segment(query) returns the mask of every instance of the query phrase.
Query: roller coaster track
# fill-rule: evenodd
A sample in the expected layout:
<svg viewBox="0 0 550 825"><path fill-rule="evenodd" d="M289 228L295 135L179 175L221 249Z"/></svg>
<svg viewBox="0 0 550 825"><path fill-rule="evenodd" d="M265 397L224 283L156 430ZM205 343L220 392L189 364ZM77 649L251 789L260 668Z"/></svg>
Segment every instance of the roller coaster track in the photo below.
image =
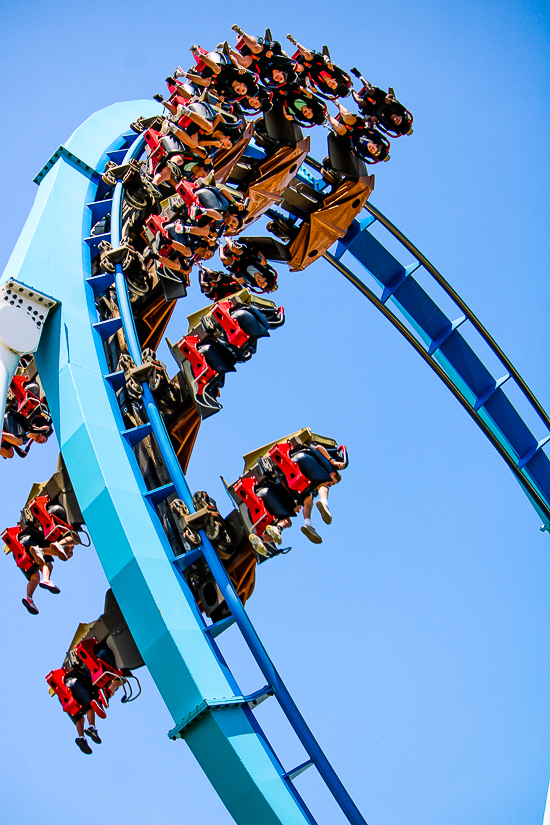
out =
<svg viewBox="0 0 550 825"><path fill-rule="evenodd" d="M394 224L374 206L367 201L364 209L371 214L364 221L355 221L344 238L338 244L334 254L326 253L325 259L343 274L401 333L441 379L476 423L507 464L543 521L542 531L550 529L550 461L543 448L550 440L550 418L522 377L477 317L434 266ZM436 286L452 300L462 315L452 320L445 315L431 296L411 275L421 266ZM373 222L381 224L416 260L406 268L368 231ZM544 438L537 440L502 387L509 381L516 385L523 400L523 406L530 408L545 430ZM344 253L349 253L371 277L381 294L377 295L356 273L342 263ZM476 350L482 351L483 343L491 350L502 367L503 374L498 377L493 376ZM475 332L476 348L469 343L459 330L466 323ZM321 170L319 162L308 156L306 163L315 170Z"/></svg>
<svg viewBox="0 0 550 825"><path fill-rule="evenodd" d="M123 372L109 373L103 343L122 328L130 356L140 365L141 353L124 276L119 264L115 275L91 275L91 261L102 238L119 245L123 191L119 183L110 199L102 198L100 173L109 159L122 163L143 153L143 139L127 129L139 115L146 117L159 113L159 104L145 100L113 105L89 118L53 156L36 179L41 184L35 203L1 281L14 277L56 299L61 305L48 321L36 359L62 453L97 553L133 636L175 723L169 736L185 740L238 825L316 823L293 781L310 765L318 771L349 822L358 825L365 822L310 731L263 646L221 562L203 531L200 548L175 557L155 508L174 493L193 509L191 494L149 386L143 384L143 398L149 422L126 430L115 394L124 384ZM445 383L507 463L547 526L550 522L550 464L542 448L550 436L537 441L501 387L512 380L549 432L549 417L480 322L422 254L374 207L367 204L368 218L354 223L333 253L324 256L386 316ZM284 768L254 716L254 707L270 696L275 697L306 753L305 762L290 769ZM217 646L216 637L234 623L238 627L267 683L249 696L243 694ZM184 577L185 568L200 556L205 559L232 613L229 618L208 626ZM148 490L133 449L146 436L154 439L170 481ZM451 322L411 274L421 265L455 303L463 315ZM506 372L495 379L458 330L466 321L494 353ZM402 266L368 230L376 219L416 258L412 266ZM95 298L115 282L121 317L98 321ZM341 260L346 253L373 279L372 289ZM91 228L110 212L111 232L104 236L91 234ZM311 158L307 162L315 171L320 165Z"/></svg>

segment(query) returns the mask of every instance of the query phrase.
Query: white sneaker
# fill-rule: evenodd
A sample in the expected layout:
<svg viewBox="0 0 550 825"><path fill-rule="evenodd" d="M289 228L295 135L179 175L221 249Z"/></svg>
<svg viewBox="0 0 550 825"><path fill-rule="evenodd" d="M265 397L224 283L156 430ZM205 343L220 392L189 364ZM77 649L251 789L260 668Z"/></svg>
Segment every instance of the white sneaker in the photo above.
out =
<svg viewBox="0 0 550 825"><path fill-rule="evenodd" d="M45 589L54 594L58 594L61 592L59 587L56 586L53 582L49 581L44 581L44 580L39 582L39 586L44 589Z"/></svg>
<svg viewBox="0 0 550 825"><path fill-rule="evenodd" d="M301 530L312 543L318 544L322 543L322 539L320 535L316 531L312 525L304 524L301 528Z"/></svg>
<svg viewBox="0 0 550 825"><path fill-rule="evenodd" d="M273 541L275 544L279 545L282 543L282 539L280 529L273 525L266 526L265 532Z"/></svg>
<svg viewBox="0 0 550 825"><path fill-rule="evenodd" d="M67 561L73 553L69 554L65 547L58 542L52 542L51 547L57 551L58 558L64 561Z"/></svg>
<svg viewBox="0 0 550 825"><path fill-rule="evenodd" d="M267 550L264 544L258 536L252 533L249 536L249 540L253 548L258 554L263 556L267 556Z"/></svg>
<svg viewBox="0 0 550 825"><path fill-rule="evenodd" d="M332 520L332 516L329 509L327 502L323 499L318 500L316 505L318 509L325 524L331 524Z"/></svg>

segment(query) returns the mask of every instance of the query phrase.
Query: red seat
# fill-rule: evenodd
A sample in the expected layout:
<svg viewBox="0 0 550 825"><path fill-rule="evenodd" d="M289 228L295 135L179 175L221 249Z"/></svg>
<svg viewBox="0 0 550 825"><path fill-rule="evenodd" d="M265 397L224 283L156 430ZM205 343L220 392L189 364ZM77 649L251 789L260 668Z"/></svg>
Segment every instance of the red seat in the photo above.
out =
<svg viewBox="0 0 550 825"><path fill-rule="evenodd" d="M158 248L155 250L160 258L169 256L171 251L174 251L174 248L166 230L165 225L168 221L168 217L153 214L146 219L145 224L155 238L158 238Z"/></svg>
<svg viewBox="0 0 550 825"><path fill-rule="evenodd" d="M105 688L117 677L122 677L122 672L99 657L94 652L94 648L99 644L95 636L84 640L75 646L75 652L90 671L93 685L98 688Z"/></svg>
<svg viewBox="0 0 550 825"><path fill-rule="evenodd" d="M292 490L299 494L303 494L311 486L311 482L300 470L297 463L289 457L289 453L293 446L288 442L276 445L269 450L269 455L283 473L288 487Z"/></svg>
<svg viewBox="0 0 550 825"><path fill-rule="evenodd" d="M203 48L198 46L198 54L196 53L193 55L196 62L196 68L199 73L206 67L206 65L202 58L202 55L206 55L209 53Z"/></svg>
<svg viewBox="0 0 550 825"><path fill-rule="evenodd" d="M208 365L204 356L198 351L198 347L201 342L197 335L187 335L178 342L177 346L185 356L190 363L193 375L197 382L197 394L202 395L206 387L212 379L218 375L216 371Z"/></svg>
<svg viewBox="0 0 550 825"><path fill-rule="evenodd" d="M223 329L226 335L228 343L235 347L240 348L246 344L250 340L250 336L244 332L238 323L231 315L229 311L233 304L227 301L223 301L214 305L211 313Z"/></svg>
<svg viewBox="0 0 550 825"><path fill-rule="evenodd" d="M191 102L189 97L181 93L181 84L177 83L173 83L167 80L167 85L170 92L170 96L168 101L176 110L179 105L184 106L188 106ZM178 122L178 124L184 131L192 121L188 116L183 116Z"/></svg>
<svg viewBox="0 0 550 825"><path fill-rule="evenodd" d="M19 542L18 537L22 531L20 526L4 529L1 535L2 539L13 554L16 564L23 572L27 572L35 563L34 559L24 546Z"/></svg>
<svg viewBox="0 0 550 825"><path fill-rule="evenodd" d="M19 376L14 376L10 385L10 388L14 394L18 404L17 411L26 417L28 417L41 405L40 398L33 393L25 389L25 384L29 382L29 378L23 374Z"/></svg>
<svg viewBox="0 0 550 825"><path fill-rule="evenodd" d="M46 677L46 680L51 689L53 690L60 700L63 710L73 717L82 712L84 708L74 698L70 690L66 685L64 680L68 672L64 667L50 672Z"/></svg>
<svg viewBox="0 0 550 825"><path fill-rule="evenodd" d="M160 140L162 136L160 132L149 127L144 134L145 141L150 151L149 160L151 161L153 173L158 164L167 154L166 150L161 145Z"/></svg>
<svg viewBox="0 0 550 825"><path fill-rule="evenodd" d="M164 227L168 220L167 218L161 215L152 214L147 218L145 222L150 231L155 235L159 232L164 236L168 237Z"/></svg>
<svg viewBox="0 0 550 825"><path fill-rule="evenodd" d="M262 499L257 496L255 492L255 487L258 483L255 478L241 478L233 486L234 491L242 500L246 505L249 511L252 523L256 532L260 537L264 532L266 527L276 521L275 516L268 512Z"/></svg>
<svg viewBox="0 0 550 825"><path fill-rule="evenodd" d="M176 189L182 199L187 207L191 207L193 205L198 203L197 199L195 195L195 191L197 188L197 183L193 181L189 181L184 179L177 184Z"/></svg>
<svg viewBox="0 0 550 825"><path fill-rule="evenodd" d="M72 530L72 525L68 524L56 516L47 511L47 505L51 503L48 496L38 496L30 502L29 507L33 515L39 523L43 530L45 539L50 542L57 541Z"/></svg>

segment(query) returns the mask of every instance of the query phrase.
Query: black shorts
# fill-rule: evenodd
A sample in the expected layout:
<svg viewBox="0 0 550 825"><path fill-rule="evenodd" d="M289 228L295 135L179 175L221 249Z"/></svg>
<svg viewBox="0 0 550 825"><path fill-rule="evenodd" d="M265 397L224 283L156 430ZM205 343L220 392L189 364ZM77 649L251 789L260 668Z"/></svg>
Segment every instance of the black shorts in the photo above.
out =
<svg viewBox="0 0 550 825"><path fill-rule="evenodd" d="M30 581L33 575L37 572L39 572L40 568L37 563L33 563L33 564L28 570L23 572L28 581ZM45 561L53 563L53 556L45 553L44 557Z"/></svg>
<svg viewBox="0 0 550 825"><path fill-rule="evenodd" d="M161 137L160 144L167 153L167 158L170 159L173 155L180 154L184 153L184 145L178 137L173 135L167 135Z"/></svg>

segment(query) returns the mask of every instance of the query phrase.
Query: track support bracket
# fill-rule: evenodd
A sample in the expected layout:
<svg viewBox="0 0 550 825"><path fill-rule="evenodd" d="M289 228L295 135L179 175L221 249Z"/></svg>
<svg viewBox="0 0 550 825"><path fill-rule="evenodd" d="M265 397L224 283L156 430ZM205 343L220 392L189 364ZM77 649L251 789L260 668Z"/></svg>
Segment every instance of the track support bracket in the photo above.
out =
<svg viewBox="0 0 550 825"><path fill-rule="evenodd" d="M234 696L225 698L205 699L179 723L168 734L169 738L173 740L180 738L184 738L184 731L201 718L208 712L219 709L229 709L235 707L242 707L246 705L251 709L253 709L274 693L272 686L267 685L255 692L246 696Z"/></svg>

